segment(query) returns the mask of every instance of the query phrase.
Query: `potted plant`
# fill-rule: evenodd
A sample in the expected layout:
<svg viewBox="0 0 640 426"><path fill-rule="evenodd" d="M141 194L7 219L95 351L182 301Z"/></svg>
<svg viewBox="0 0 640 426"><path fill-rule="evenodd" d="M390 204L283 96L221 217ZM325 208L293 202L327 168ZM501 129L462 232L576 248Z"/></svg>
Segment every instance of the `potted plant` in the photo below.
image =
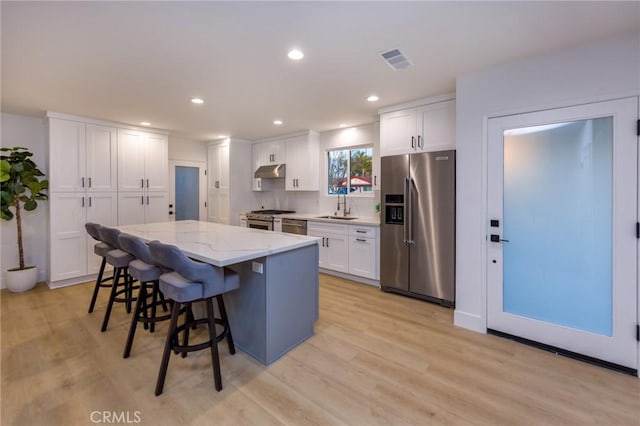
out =
<svg viewBox="0 0 640 426"><path fill-rule="evenodd" d="M19 267L8 270L6 274L7 287L14 292L26 291L34 287L38 279L38 271L36 266L25 266L22 233L22 221L21 210L32 211L37 208L37 201L46 200L48 195L44 194L48 187L48 180L43 178L44 174L40 171L35 163L30 159L33 155L28 149L19 147L0 148L0 195L1 199L0 210L0 217L5 220L16 218L19 261Z"/></svg>

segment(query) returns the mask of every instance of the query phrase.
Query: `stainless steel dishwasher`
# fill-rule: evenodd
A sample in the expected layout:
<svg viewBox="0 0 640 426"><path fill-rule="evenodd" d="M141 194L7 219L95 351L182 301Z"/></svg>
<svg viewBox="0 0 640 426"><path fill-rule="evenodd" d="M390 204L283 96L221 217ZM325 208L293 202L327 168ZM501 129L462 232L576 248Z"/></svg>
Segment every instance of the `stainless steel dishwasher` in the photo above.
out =
<svg viewBox="0 0 640 426"><path fill-rule="evenodd" d="M282 218L282 233L289 233L303 235L307 235L307 220L292 219Z"/></svg>

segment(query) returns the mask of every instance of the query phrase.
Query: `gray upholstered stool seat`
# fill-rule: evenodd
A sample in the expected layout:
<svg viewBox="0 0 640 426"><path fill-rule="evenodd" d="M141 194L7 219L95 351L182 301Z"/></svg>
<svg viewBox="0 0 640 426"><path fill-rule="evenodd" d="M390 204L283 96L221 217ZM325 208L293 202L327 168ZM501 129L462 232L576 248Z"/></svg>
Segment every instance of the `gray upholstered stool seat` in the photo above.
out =
<svg viewBox="0 0 640 426"><path fill-rule="evenodd" d="M187 352L210 348L216 390L220 391L222 387L219 358L217 346L218 342L226 339L231 354L236 353L222 295L226 292L239 288L239 276L235 271L191 260L177 247L153 241L148 245L151 255L155 263L174 272L168 272L160 276L160 288L166 297L173 301L171 320L166 340L155 392L156 396L162 393L171 351L180 352L184 358ZM195 320L188 318L182 326L177 325L179 316L183 305L190 311L191 302L203 301L206 307L207 318ZM189 327L199 324L208 324L209 340L203 343L193 345L189 345ZM212 301L215 296L221 318L215 318ZM183 332L183 344L178 344L178 334ZM216 334L216 324L222 325L222 333Z"/></svg>
<svg viewBox="0 0 640 426"><path fill-rule="evenodd" d="M100 226L99 231L101 241L114 248L105 255L106 262L114 267L114 274L113 283L108 304L102 326L101 331L106 331L114 302L125 302L126 310L130 314L132 302L137 301L132 292L140 287L133 285L134 280L129 273L129 263L135 259L135 257L122 249L119 242L120 231L114 228ZM120 282L121 277L123 282Z"/></svg>
<svg viewBox="0 0 640 426"><path fill-rule="evenodd" d="M94 309L100 287L111 287L113 276L104 278L104 272L106 264L106 254L114 248L112 247L101 240L99 231L100 225L92 222L86 222L85 227L86 231L94 240L98 241L94 246L94 253L101 257L101 263L98 275L95 284L88 312L92 313Z"/></svg>
<svg viewBox="0 0 640 426"><path fill-rule="evenodd" d="M94 253L102 257L106 257L106 254L110 251L114 249L114 248L102 242L100 242L94 245Z"/></svg>
<svg viewBox="0 0 640 426"><path fill-rule="evenodd" d="M166 314L161 316L156 315L157 307L161 306L165 312L167 312L169 303L165 300L164 296L159 289L159 278L163 271L161 268L154 264L147 245L144 241L132 235L120 233L118 239L121 249L131 255L135 259L129 262L129 274L135 278L140 282L140 288L126 343L123 355L127 359L130 355L138 323L142 322L145 329L149 328L151 332L154 332L156 322L162 321L170 319L170 314Z"/></svg>

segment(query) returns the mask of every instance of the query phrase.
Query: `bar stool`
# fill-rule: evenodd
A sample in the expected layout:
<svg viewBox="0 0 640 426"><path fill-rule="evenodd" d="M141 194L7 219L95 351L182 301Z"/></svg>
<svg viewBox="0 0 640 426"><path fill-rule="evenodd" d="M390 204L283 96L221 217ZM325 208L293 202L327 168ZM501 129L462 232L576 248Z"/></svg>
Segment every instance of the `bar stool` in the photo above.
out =
<svg viewBox="0 0 640 426"><path fill-rule="evenodd" d="M101 257L101 263L98 275L94 287L93 293L89 307L88 313L93 313L99 290L103 287L111 287L113 283L105 284L105 283L113 280L113 276L107 277L103 277L104 271L106 264L106 254L113 249L113 248L101 240L99 232L100 225L92 222L85 223L86 232L95 240L99 242L94 245L94 253Z"/></svg>
<svg viewBox="0 0 640 426"><path fill-rule="evenodd" d="M129 358L138 322L142 322L145 329L149 328L150 332L154 332L156 322L167 320L171 318L170 314L159 316L156 315L157 306L161 306L164 312L168 312L168 304L159 288L159 280L160 276L163 272L159 267L155 265L152 258L147 245L144 241L134 236L120 232L118 239L121 248L136 258L129 263L128 271L130 275L139 281L140 287L123 355L124 358ZM149 315L149 309L152 311Z"/></svg>
<svg viewBox="0 0 640 426"><path fill-rule="evenodd" d="M125 303L127 313L131 313L131 308L132 302L137 301L132 292L140 287L133 285L133 277L129 276L128 269L129 263L135 259L135 257L121 249L118 238L120 234L119 230L102 226L99 229L100 238L114 249L108 252L105 257L107 263L113 266L114 269L113 282L107 307L101 329L102 332L106 331L114 302ZM120 278L123 278L123 283L120 283ZM123 288L119 289L120 285Z"/></svg>
<svg viewBox="0 0 640 426"><path fill-rule="evenodd" d="M217 343L226 338L230 354L235 354L235 349L222 294L240 287L238 273L227 268L217 267L189 259L179 248L156 241L149 242L149 248L152 258L156 264L174 271L160 276L160 288L166 297L173 301L171 318L155 391L156 397L162 393L170 355L172 350L177 353L185 354L189 352L210 348L215 385L217 392L222 389L219 357ZM204 301L207 313L207 318L195 320L188 318L183 325L177 326L178 319L182 305L190 307L191 302ZM204 324L208 325L209 338L207 342L194 345L188 345L189 327L194 324ZM221 318L215 318L212 300L216 297ZM178 342L178 336L179 332L184 332L182 346ZM216 334L216 323L221 325L223 329L220 334Z"/></svg>

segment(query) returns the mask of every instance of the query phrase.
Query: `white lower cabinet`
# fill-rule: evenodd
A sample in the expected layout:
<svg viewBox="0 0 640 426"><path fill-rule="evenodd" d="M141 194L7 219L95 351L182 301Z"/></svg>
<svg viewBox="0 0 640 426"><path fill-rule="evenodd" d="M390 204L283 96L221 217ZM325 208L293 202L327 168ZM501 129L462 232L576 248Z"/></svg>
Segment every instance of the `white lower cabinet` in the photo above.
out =
<svg viewBox="0 0 640 426"><path fill-rule="evenodd" d="M50 210L50 216L57 219L51 222L50 259L50 279L52 287L56 287L57 282L71 279L98 272L100 261L93 251L93 247L96 242L86 233L84 226L85 222L92 222L107 226L115 226L117 222L117 197L115 192L86 194L80 193L56 193L50 194L49 206Z"/></svg>
<svg viewBox="0 0 640 426"><path fill-rule="evenodd" d="M348 273L348 230L347 226L336 224L330 224L318 222L308 222L307 234L312 236L321 237L322 239L319 252L319 266L322 268Z"/></svg>
<svg viewBox="0 0 640 426"><path fill-rule="evenodd" d="M118 195L118 225L129 225L158 222L164 222L169 220L168 213L168 194L165 192L120 192Z"/></svg>
<svg viewBox="0 0 640 426"><path fill-rule="evenodd" d="M349 273L355 275L376 280L378 278L377 273L377 229L373 227L368 227L349 225Z"/></svg>

